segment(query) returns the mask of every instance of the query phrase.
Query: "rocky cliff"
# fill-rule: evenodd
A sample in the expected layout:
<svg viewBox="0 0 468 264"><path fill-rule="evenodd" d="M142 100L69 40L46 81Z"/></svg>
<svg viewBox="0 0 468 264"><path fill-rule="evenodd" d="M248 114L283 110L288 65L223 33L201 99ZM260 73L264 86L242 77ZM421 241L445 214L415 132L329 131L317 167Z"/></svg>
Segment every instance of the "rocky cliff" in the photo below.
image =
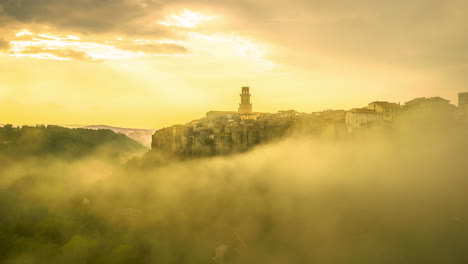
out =
<svg viewBox="0 0 468 264"><path fill-rule="evenodd" d="M221 155L240 152L248 150L257 145L277 140L297 131L307 129L316 133L323 133L332 125L340 124L344 128L344 118L334 112L333 115L328 115L315 113L311 114L300 113L295 111L281 111L276 114L260 114L254 119L243 119L241 115L228 118L217 116L214 120L208 115L204 118L190 122L184 125L176 125L156 131L152 138L152 149L177 155L198 157L205 156Z"/></svg>

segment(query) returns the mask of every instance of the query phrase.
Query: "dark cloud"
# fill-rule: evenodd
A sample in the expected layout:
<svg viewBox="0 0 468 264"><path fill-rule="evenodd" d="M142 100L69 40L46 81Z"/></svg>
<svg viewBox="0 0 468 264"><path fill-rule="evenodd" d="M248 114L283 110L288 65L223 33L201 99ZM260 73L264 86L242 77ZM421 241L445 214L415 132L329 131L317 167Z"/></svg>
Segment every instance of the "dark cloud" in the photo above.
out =
<svg viewBox="0 0 468 264"><path fill-rule="evenodd" d="M86 52L70 49L51 49L39 47L29 47L26 49L22 50L17 53L26 54L48 54L59 57L65 59L69 59L87 61L93 61L93 60Z"/></svg>
<svg viewBox="0 0 468 264"><path fill-rule="evenodd" d="M150 54L184 54L189 53L188 49L182 46L175 44L168 43L165 43L161 44L144 44L140 45L136 44L132 45L127 45L119 47L120 48L126 50L138 52L142 52Z"/></svg>
<svg viewBox="0 0 468 264"><path fill-rule="evenodd" d="M3 39L0 39L0 51L8 50L10 47L10 46L9 42Z"/></svg>
<svg viewBox="0 0 468 264"><path fill-rule="evenodd" d="M288 63L296 63L309 67L315 62L310 56L328 56L343 60L363 62L367 64L389 64L415 68L437 68L461 65L468 63L468 36L465 25L468 14L468 2L463 0L405 0L385 1L363 0L300 0L286 1L280 0L274 2L263 0L248 3L244 1L235 2L221 0L215 5L223 5L235 15L242 32L253 36L258 39L284 47L291 55L286 57ZM206 3L213 1L202 1Z"/></svg>
<svg viewBox="0 0 468 264"><path fill-rule="evenodd" d="M338 5L314 5L315 1L311 1L306 5L312 10L321 7L324 19L310 22L306 24L314 34L313 43L322 48L332 50L342 56L351 56L373 60L383 63L396 63L418 65L432 62L436 65L451 63L454 59L453 52L466 53L468 45L468 39L465 33L464 18L467 14L468 4L460 1L444 1L434 0L426 1L414 0L412 1L393 1L389 2L371 1L353 1L353 4L342 7ZM457 50L452 48L458 46Z"/></svg>
<svg viewBox="0 0 468 264"><path fill-rule="evenodd" d="M149 19L151 15L159 10L159 4L154 1L148 0L69 0L65 1L59 0L0 0L0 6L3 11L3 16L22 23L36 23L50 25L62 29L72 30L82 33L92 33L121 32L131 34L149 34L168 35L169 32Z"/></svg>
<svg viewBox="0 0 468 264"><path fill-rule="evenodd" d="M331 56L345 60L384 64L395 64L413 67L437 67L463 64L468 62L468 36L465 29L466 18L468 14L468 2L464 0L405 0L386 1L364 0L280 0L276 1L266 0L247 1L217 0L83 0L0 0L0 5L3 10L2 17L24 23L33 23L50 25L65 30L101 34L110 32L131 35L146 35L152 38L176 38L181 37L170 28L159 25L157 21L162 20L167 10L179 10L185 8L210 12L227 16L230 22L225 28L216 28L216 21L210 30L236 32L253 37L257 40L278 45L293 53L282 58L286 60L278 62L310 66L314 62L309 55ZM142 47L146 52L163 53L180 52L174 47L148 47Z"/></svg>

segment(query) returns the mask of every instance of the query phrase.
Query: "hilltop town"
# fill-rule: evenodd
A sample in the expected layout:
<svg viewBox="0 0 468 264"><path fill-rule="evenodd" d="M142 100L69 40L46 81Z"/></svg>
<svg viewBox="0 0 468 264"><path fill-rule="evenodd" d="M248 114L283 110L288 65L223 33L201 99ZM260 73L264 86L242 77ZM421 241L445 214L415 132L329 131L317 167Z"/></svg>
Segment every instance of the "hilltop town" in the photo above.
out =
<svg viewBox="0 0 468 264"><path fill-rule="evenodd" d="M446 114L460 120L468 121L468 93L458 93L458 107L451 105L450 101L439 97L424 98L417 98L407 102L403 105L384 101L373 101L366 106L349 110L327 110L319 112L303 113L292 110L280 111L273 113L253 112L250 88L242 86L238 111L209 111L204 118L194 120L182 125L176 125L158 130L153 134L151 146L153 150L185 156L207 156L220 155L245 151L259 144L273 141L295 132L303 130L312 133L336 137L345 136L364 131L374 130L391 125L402 113L414 110L425 112L434 111Z"/></svg>

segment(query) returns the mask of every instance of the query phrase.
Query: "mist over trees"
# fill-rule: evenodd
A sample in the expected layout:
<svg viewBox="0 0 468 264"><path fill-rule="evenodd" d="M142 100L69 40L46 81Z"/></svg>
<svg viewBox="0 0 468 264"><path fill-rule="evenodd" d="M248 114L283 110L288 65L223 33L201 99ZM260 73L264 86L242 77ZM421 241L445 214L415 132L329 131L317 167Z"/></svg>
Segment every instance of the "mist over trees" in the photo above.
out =
<svg viewBox="0 0 468 264"><path fill-rule="evenodd" d="M55 157L63 159L76 159L102 151L102 157L115 158L120 158L134 152L144 150L144 147L140 144L122 134L118 134L110 130L106 129L95 130L78 128L79 129L71 129L58 126L44 126L40 125L36 126L29 126L15 127L11 125L6 125L0 128L0 158L17 160L35 157Z"/></svg>
<svg viewBox="0 0 468 264"><path fill-rule="evenodd" d="M274 143L260 146L251 151L235 155L161 163L154 166L121 166L119 162L109 159L101 152L80 152L70 158L41 159L43 152L37 151L34 159L15 160L3 165L0 171L0 261L5 263L324 263L465 263L468 259L468 202L466 198L468 162L468 125L425 112L424 116L410 115L400 119L389 131L369 131L361 135L338 139L313 136L304 132ZM54 145L45 144L46 148L54 149Z"/></svg>

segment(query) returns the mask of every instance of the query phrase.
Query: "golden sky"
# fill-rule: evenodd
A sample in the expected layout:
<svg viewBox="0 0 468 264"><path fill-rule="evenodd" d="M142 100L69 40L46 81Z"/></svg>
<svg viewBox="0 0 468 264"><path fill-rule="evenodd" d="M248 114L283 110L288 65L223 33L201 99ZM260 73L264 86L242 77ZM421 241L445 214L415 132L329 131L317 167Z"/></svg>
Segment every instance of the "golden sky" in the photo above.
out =
<svg viewBox="0 0 468 264"><path fill-rule="evenodd" d="M468 91L468 36L467 32L468 0L287 0L200 0L0 0L0 123L29 124L103 124L128 127L157 128L202 117L208 110L237 110L240 86L251 86L254 111L271 112L288 109L309 112L327 109L346 109L363 106L374 100L385 100L402 103L421 96L442 96L456 104L457 92Z"/></svg>

